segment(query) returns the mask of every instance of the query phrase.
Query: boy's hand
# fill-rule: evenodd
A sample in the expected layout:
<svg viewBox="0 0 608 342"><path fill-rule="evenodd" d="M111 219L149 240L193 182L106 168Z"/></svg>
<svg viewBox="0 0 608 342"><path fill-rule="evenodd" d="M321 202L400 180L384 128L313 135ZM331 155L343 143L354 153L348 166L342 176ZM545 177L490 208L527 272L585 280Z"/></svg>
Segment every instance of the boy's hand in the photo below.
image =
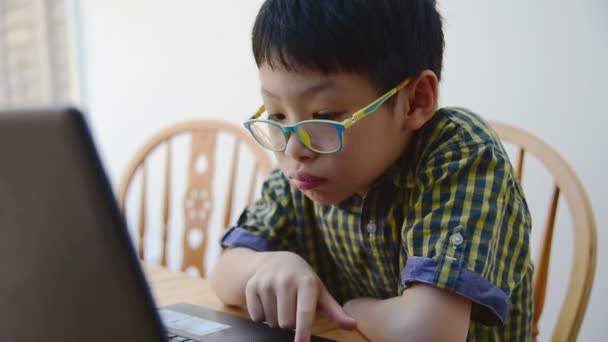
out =
<svg viewBox="0 0 608 342"><path fill-rule="evenodd" d="M354 329L356 325L354 319L347 315L342 308L327 290L320 279L306 261L295 253L287 252L268 252L268 256L246 285L246 299L248 312L253 321L266 321L272 328L277 326L286 329L296 328L295 341L310 341L311 329L317 308L336 322L343 329Z"/></svg>

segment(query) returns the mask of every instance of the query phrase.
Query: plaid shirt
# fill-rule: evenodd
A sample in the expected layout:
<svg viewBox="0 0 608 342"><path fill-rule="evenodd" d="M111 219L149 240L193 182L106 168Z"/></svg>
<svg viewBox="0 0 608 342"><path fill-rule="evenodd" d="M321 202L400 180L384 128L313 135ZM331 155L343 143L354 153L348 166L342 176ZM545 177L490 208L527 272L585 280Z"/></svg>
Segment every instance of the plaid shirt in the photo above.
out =
<svg viewBox="0 0 608 342"><path fill-rule="evenodd" d="M445 108L439 110L430 122L418 131L400 158L377 181L364 198L355 195L336 205L323 205L315 203L293 187L281 172L276 170L264 184L261 199L243 212L236 227L231 228L222 239L223 247L242 246L261 251L285 250L297 253L310 263L331 293L340 302L359 297L389 298L400 295L411 283L424 283L455 292L473 301L468 341L523 341L531 339L533 306L532 301L532 267L529 244L531 220L524 196L503 146L491 128L478 116L464 109Z"/></svg>

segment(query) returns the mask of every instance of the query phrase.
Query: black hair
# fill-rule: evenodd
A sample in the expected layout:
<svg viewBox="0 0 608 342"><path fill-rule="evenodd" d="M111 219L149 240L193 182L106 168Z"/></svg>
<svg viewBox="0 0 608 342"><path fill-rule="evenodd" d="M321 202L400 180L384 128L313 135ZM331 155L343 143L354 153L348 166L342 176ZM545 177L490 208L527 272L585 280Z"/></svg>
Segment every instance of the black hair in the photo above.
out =
<svg viewBox="0 0 608 342"><path fill-rule="evenodd" d="M261 7L252 30L252 45L254 57L259 68L265 62L272 68L283 68L290 71L306 69L328 74L338 72L355 72L365 74L380 92L384 92L395 86L407 77L415 76L427 69L432 70L440 79L444 46L441 15L437 11L435 0L267 0Z"/></svg>

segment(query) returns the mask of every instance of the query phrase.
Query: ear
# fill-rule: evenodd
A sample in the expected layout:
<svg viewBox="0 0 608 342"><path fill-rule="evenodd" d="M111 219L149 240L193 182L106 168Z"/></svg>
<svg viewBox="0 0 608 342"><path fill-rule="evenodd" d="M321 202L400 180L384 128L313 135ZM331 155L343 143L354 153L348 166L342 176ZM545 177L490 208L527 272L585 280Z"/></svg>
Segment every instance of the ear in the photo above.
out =
<svg viewBox="0 0 608 342"><path fill-rule="evenodd" d="M408 101L409 106L406 117L404 119L404 128L411 131L415 131L421 127L432 118L438 107L438 79L434 72L430 70L425 70L407 87Z"/></svg>

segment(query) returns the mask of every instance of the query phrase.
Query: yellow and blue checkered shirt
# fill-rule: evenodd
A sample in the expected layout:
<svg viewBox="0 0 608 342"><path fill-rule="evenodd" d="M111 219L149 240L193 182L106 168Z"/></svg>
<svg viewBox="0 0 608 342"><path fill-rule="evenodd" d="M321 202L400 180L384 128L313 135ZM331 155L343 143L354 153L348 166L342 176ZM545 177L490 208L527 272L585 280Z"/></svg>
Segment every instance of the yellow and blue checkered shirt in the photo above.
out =
<svg viewBox="0 0 608 342"><path fill-rule="evenodd" d="M261 199L243 212L236 225L223 236L222 243L225 247L243 246L260 251L282 250L295 252L308 261L337 300L342 302L359 297L389 298L400 295L411 283L423 283L453 291L471 300L473 304L468 341L526 341L531 339L533 310L532 299L532 267L529 244L531 220L525 198L504 148L489 125L475 114L461 108L443 108L415 134L409 146L395 164L377 181L364 198L355 195L337 205L322 205L314 202L293 187L282 173L276 170L264 184Z"/></svg>

